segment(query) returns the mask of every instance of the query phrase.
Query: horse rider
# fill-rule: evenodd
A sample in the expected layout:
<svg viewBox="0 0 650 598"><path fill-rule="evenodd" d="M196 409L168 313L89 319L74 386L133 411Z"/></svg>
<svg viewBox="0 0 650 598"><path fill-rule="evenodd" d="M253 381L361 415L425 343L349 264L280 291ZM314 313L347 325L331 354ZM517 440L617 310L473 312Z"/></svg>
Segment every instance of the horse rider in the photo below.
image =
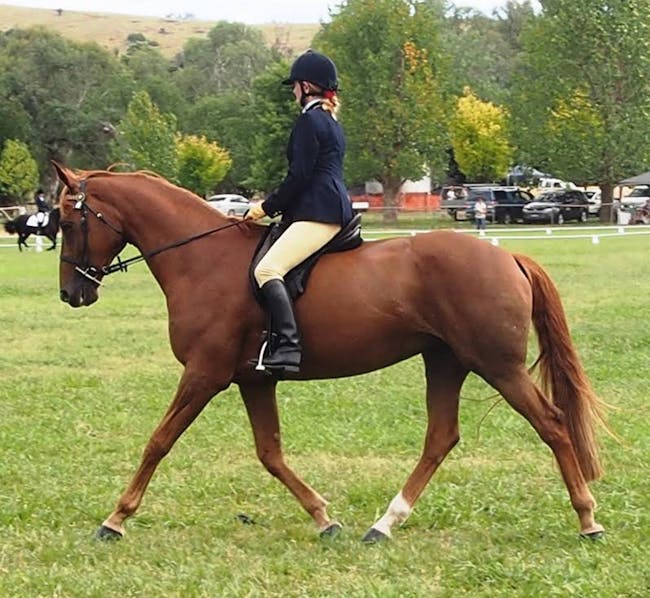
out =
<svg viewBox="0 0 650 598"><path fill-rule="evenodd" d="M267 312L271 315L272 331L277 339L273 352L262 359L262 366L271 373L299 372L302 350L292 302L284 281L285 274L328 243L354 216L343 178L343 164L345 149L345 136L336 116L339 107L337 70L333 61L326 55L309 50L294 61L288 77L282 83L290 86L301 110L289 138L287 150L288 172L278 187L262 202L253 205L245 217L252 220L279 215L286 229L256 266L253 276L261 289Z"/></svg>
<svg viewBox="0 0 650 598"><path fill-rule="evenodd" d="M37 208L36 217L39 229L41 229L43 226L47 217L46 215L50 212L50 208L45 198L44 191L39 188L36 193L34 202Z"/></svg>

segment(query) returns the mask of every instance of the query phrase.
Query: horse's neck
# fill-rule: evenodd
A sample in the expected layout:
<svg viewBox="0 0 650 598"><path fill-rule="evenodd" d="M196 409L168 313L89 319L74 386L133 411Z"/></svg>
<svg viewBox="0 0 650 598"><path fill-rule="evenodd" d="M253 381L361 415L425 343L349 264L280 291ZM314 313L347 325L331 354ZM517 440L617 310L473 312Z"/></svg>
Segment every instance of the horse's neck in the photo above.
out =
<svg viewBox="0 0 650 598"><path fill-rule="evenodd" d="M180 190L154 182L144 190L131 189L125 193L117 195L111 202L121 214L122 226L130 241L143 253L154 251L162 245L178 241L183 237L198 233L202 229L201 208Z"/></svg>
<svg viewBox="0 0 650 598"><path fill-rule="evenodd" d="M163 288L168 278L176 278L180 273L187 274L190 269L202 268L208 270L210 261L203 259L206 253L205 246L201 246L198 241L190 241L193 237L228 224L228 219L207 206L203 206L200 200L194 199L184 191L156 181L149 181L149 185L143 185L143 189L124 187L124 193L116 193L111 203L119 212L123 229L129 242L134 245L143 255L158 254L156 258L148 262L151 270ZM229 249L225 245L220 253L227 253Z"/></svg>

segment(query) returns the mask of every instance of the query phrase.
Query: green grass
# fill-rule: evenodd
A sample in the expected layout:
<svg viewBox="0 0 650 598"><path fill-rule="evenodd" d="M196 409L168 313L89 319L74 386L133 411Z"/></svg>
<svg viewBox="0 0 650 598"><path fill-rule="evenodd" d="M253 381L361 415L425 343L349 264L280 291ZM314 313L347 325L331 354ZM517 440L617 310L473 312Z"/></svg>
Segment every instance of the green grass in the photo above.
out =
<svg viewBox="0 0 650 598"><path fill-rule="evenodd" d="M431 482L408 522L387 545L365 547L358 540L402 485L418 457L424 431L423 373L418 359L353 379L279 385L284 445L290 465L331 501L330 512L345 524L343 535L331 541L318 540L311 521L290 494L257 463L247 418L235 387L216 398L159 467L138 514L128 522L128 534L122 542L105 545L92 540L94 530L110 511L135 468L148 437L171 399L181 370L168 347L164 299L144 264L109 278L97 305L75 311L58 301L58 254L0 250L1 364L0 404L0 597L212 596L646 596L650 582L646 544L650 521L650 408L646 397L650 358L650 273L648 237L606 239L593 246L589 240L539 241L502 240L503 247L531 255L545 265L561 289L575 341L597 392L614 407L609 419L622 442L601 435L606 476L591 487L599 503L598 519L609 531L603 542L585 542L577 538L577 520L549 452L526 423L501 401L489 415L491 389L473 375L464 387L461 408L462 439ZM243 512L253 518L257 525L243 525L234 517Z"/></svg>

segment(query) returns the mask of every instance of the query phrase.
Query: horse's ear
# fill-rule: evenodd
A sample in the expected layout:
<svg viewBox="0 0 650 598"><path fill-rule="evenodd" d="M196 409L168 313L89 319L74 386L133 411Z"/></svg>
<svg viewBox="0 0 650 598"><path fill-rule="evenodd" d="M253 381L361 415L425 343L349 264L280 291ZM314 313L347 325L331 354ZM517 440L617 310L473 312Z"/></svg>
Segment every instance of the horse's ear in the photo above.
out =
<svg viewBox="0 0 650 598"><path fill-rule="evenodd" d="M51 160L53 166L60 181L73 193L78 191L79 187L79 180L72 171L61 165L55 161Z"/></svg>

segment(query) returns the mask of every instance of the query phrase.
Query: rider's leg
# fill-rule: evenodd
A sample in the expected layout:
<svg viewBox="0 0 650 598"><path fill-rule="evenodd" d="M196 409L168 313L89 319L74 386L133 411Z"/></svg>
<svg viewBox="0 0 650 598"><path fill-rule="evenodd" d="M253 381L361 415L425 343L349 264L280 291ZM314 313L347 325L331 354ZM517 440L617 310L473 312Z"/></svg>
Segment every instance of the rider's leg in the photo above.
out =
<svg viewBox="0 0 650 598"><path fill-rule="evenodd" d="M272 330L277 339L272 354L262 360L264 367L274 370L298 371L301 358L300 339L293 309L293 305L284 281L285 274L320 249L340 231L340 226L336 224L302 221L291 224L278 240L273 245L256 267L254 273L255 278L262 291L268 312L271 316Z"/></svg>

